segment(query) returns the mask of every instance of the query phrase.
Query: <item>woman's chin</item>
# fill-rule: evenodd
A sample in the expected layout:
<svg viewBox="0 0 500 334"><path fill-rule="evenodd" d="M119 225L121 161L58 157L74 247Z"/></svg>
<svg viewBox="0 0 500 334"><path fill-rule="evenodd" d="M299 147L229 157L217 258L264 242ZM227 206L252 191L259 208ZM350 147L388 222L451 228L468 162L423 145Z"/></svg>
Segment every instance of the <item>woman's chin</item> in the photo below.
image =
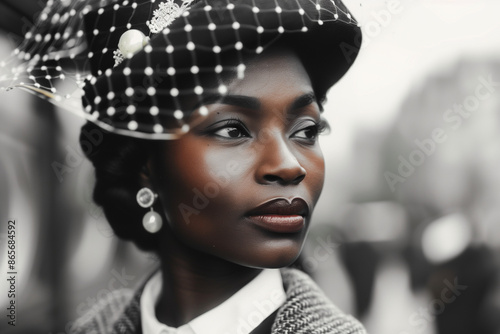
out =
<svg viewBox="0 0 500 334"><path fill-rule="evenodd" d="M274 242L264 245L257 250L253 250L244 258L237 259L233 258L228 260L243 266L257 268L282 268L291 265L299 257L302 247L302 243L298 243L295 241L287 240L289 241Z"/></svg>

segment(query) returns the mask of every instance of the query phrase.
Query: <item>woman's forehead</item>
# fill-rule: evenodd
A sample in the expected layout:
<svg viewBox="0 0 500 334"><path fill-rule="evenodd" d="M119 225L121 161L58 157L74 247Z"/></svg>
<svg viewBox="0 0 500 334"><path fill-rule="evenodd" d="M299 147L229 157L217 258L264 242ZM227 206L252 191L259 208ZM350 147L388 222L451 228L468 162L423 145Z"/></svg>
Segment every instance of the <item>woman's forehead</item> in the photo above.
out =
<svg viewBox="0 0 500 334"><path fill-rule="evenodd" d="M304 92L312 90L311 85L311 81L307 72L298 56L287 48L276 48L265 52L248 63L245 73L245 77L239 81L236 77L232 79L228 85L228 93L232 93L237 94L246 91L257 95L278 93L278 91L283 92L287 90Z"/></svg>

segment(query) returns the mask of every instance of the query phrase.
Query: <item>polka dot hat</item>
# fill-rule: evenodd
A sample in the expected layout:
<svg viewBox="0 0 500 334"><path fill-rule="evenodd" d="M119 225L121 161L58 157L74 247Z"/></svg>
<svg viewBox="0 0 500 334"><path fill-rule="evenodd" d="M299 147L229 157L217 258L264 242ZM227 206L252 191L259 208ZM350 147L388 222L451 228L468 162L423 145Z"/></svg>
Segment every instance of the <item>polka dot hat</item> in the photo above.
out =
<svg viewBox="0 0 500 334"><path fill-rule="evenodd" d="M222 96L228 92L224 83L231 79L244 79L247 63L274 43L282 43L298 54L310 76L318 98L324 97L328 89L344 75L354 61L361 46L361 32L357 23L340 0L185 0L181 1L137 0L49 0L32 30L26 34L24 41L7 60L0 62L0 86L6 89L21 87L81 116L110 132L144 139L175 139L189 130L194 115L204 115L209 111L198 104L209 96Z"/></svg>

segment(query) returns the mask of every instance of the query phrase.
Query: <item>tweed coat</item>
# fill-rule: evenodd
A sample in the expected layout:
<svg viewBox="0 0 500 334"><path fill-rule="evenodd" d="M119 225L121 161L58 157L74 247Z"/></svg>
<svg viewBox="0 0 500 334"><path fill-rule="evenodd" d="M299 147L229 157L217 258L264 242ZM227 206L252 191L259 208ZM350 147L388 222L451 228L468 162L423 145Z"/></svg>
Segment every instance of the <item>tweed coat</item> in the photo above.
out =
<svg viewBox="0 0 500 334"><path fill-rule="evenodd" d="M366 334L365 330L361 324L351 316L343 313L330 302L319 288L308 275L296 269L286 268L281 270L286 296L286 301L278 310L272 326L271 334L313 333L318 334ZM76 321L71 331L72 334L142 334L140 310L140 298L144 285L137 291L122 289L110 294L106 300L101 300L92 311Z"/></svg>

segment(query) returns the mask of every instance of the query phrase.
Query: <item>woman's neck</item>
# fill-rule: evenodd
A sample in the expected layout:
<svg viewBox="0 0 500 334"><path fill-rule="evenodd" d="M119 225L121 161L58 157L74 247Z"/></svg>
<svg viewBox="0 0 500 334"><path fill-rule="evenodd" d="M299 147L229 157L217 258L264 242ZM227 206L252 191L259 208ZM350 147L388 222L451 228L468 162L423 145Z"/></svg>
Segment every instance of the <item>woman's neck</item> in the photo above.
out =
<svg viewBox="0 0 500 334"><path fill-rule="evenodd" d="M195 250L175 240L169 240L168 245L163 248L160 255L162 264L163 286L160 298L156 308L156 314L159 321L173 327L179 327L220 304L229 298L248 283L260 273L262 269L244 267Z"/></svg>

